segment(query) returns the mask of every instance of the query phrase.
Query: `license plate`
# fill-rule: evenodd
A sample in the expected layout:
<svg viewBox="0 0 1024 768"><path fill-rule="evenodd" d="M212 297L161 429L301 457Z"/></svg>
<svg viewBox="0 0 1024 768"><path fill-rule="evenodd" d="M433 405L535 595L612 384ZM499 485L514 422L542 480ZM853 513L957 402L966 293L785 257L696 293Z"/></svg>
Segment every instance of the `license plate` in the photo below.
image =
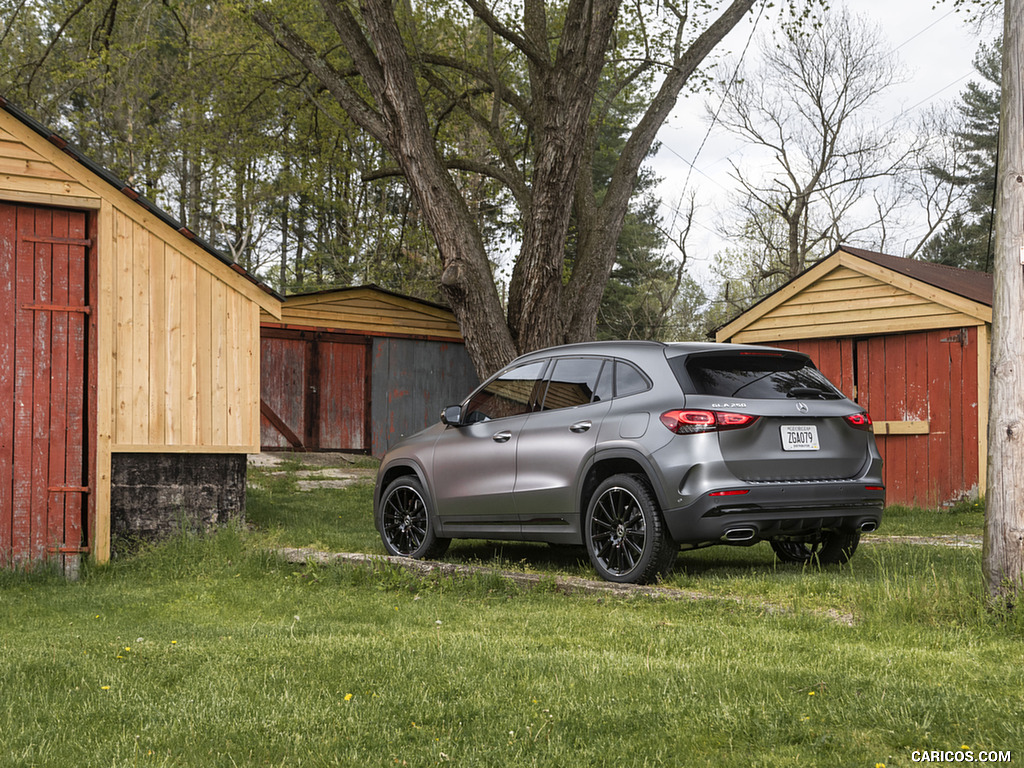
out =
<svg viewBox="0 0 1024 768"><path fill-rule="evenodd" d="M787 451L815 451L820 450L817 429L815 425L781 425L782 448Z"/></svg>

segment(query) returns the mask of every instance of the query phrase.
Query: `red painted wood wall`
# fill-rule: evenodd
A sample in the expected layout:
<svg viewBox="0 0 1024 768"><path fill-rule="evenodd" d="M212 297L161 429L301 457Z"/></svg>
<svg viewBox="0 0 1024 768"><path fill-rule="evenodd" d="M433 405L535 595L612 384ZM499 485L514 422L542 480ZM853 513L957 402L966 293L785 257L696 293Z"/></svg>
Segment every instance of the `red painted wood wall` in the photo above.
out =
<svg viewBox="0 0 1024 768"><path fill-rule="evenodd" d="M84 212L0 203L0 565L38 560L49 555L80 552L85 550L90 464L88 455L89 409L89 292L90 281L88 216Z"/></svg>
<svg viewBox="0 0 1024 768"><path fill-rule="evenodd" d="M263 328L261 342L261 446L266 449L365 451L369 449L368 426L369 400L368 338L326 332Z"/></svg>
<svg viewBox="0 0 1024 768"><path fill-rule="evenodd" d="M976 328L960 328L860 338L820 339L780 342L775 345L808 353L822 372L849 397L856 391L856 401L865 407L875 421L929 421L928 435L875 435L883 460L888 502L929 507L959 498L976 488L979 478L978 436L978 336Z"/></svg>

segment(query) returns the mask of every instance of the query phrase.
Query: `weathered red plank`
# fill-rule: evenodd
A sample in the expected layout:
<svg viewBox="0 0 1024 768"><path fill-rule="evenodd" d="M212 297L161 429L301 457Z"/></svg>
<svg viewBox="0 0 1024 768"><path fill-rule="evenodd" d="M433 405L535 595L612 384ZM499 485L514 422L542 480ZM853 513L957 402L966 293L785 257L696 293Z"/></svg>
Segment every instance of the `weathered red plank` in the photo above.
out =
<svg viewBox="0 0 1024 768"><path fill-rule="evenodd" d="M964 381L964 344L968 338L965 329L954 329L943 335L943 345L949 349L950 373L948 384L950 416L947 473L948 482L942 501L949 501L960 496L965 486L964 463L964 404L965 400Z"/></svg>
<svg viewBox="0 0 1024 768"><path fill-rule="evenodd" d="M32 459L33 348L34 312L20 308L34 300L34 257L32 244L23 241L21 236L33 234L35 221L33 210L22 207L17 210L15 261L15 327L13 455L16 459L12 467L12 525L11 536L13 561L25 561L30 555L30 512L32 504Z"/></svg>
<svg viewBox="0 0 1024 768"><path fill-rule="evenodd" d="M979 406L978 356L981 352L978 337L978 329L973 327L968 329L968 343L963 353L962 379L963 383L963 395L961 399L964 403L962 437L964 491L968 492L979 487L979 453L977 449L979 438L978 430Z"/></svg>
<svg viewBox="0 0 1024 768"><path fill-rule="evenodd" d="M67 381L68 343L68 317L66 312L53 311L50 315L51 332L49 361L51 373L50 380L49 461L47 476L48 492L45 527L45 547L64 544L64 512L66 504L66 494L51 492L49 488L66 486L66 454L69 435L67 420L69 406ZM51 244L52 266L50 300L57 305L68 305L69 283L68 245L62 241ZM67 211L54 211L52 234L56 241L67 239L69 220Z"/></svg>
<svg viewBox="0 0 1024 768"><path fill-rule="evenodd" d="M884 343L881 338L870 338L858 341L858 401L870 414L875 421L890 419L886 405ZM896 498L894 494L899 490L896 486L895 479L889 469L888 443L885 435L879 435L875 439L883 461L883 476L890 497Z"/></svg>
<svg viewBox="0 0 1024 768"><path fill-rule="evenodd" d="M906 335L906 407L908 420L919 421L930 421L930 395L928 388L928 358L927 335L923 333L912 333ZM908 502L921 506L928 506L934 503L933 496L929 489L930 483L930 474L928 462L930 434L908 437L907 478Z"/></svg>
<svg viewBox="0 0 1024 768"><path fill-rule="evenodd" d="M12 493L14 450L14 416L15 332L16 311L15 278L17 221L16 208L12 205L0 203L0 568L8 563L12 555L13 500Z"/></svg>
<svg viewBox="0 0 1024 768"><path fill-rule="evenodd" d="M89 474L86 470L87 462L84 451L88 420L87 416L88 398L86 389L88 350L88 316L71 312L68 317L67 387L68 407L67 427L68 437L64 472L65 482L70 486L80 485L87 486L92 482ZM88 290L90 277L87 247L80 245L73 245L68 248L69 304L87 307L89 295ZM87 508L81 493L67 494L65 504L64 541L67 546L79 546L83 545L84 517ZM85 212L75 212L69 217L69 238L82 240L87 238L87 220Z"/></svg>
<svg viewBox="0 0 1024 768"><path fill-rule="evenodd" d="M50 355L52 319L50 312L34 312L32 401L32 493L30 519L30 556L33 560L43 558L48 542L46 524L49 470L51 376ZM53 245L38 241L34 244L35 290L35 302L52 303L52 277ZM39 208L35 212L35 232L51 233L53 225L51 210Z"/></svg>
<svg viewBox="0 0 1024 768"><path fill-rule="evenodd" d="M885 399L888 419L899 422L907 420L906 395L906 377L907 371L906 336L901 334L882 337L880 341L883 347L884 362L883 373L885 384ZM887 453L887 476L892 479L893 492L899 498L910 498L912 494L907 475L909 442L912 438L906 435L892 435L885 438Z"/></svg>
<svg viewBox="0 0 1024 768"><path fill-rule="evenodd" d="M927 335L929 366L928 379L931 407L930 434L928 462L931 474L930 491L934 504L944 500L949 486L947 479L950 469L950 383L953 376L950 354L952 345L941 341L950 335L950 331L931 331Z"/></svg>

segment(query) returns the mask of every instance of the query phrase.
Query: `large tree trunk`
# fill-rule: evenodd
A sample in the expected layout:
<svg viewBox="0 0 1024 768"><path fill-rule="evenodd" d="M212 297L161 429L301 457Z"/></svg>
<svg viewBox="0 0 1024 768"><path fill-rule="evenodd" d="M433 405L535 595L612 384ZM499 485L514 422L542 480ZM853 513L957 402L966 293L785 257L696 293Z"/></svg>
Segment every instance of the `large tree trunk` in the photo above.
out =
<svg viewBox="0 0 1024 768"><path fill-rule="evenodd" d="M669 71L641 120L631 134L620 156L602 203L598 207L592 175L587 174L579 178L575 195L579 237L577 257L562 306L564 322L562 341L569 343L591 340L595 337L598 313L604 289L615 263L618 243L641 165L650 152L658 132L675 106L681 91L692 74L712 50L752 7L754 0L734 0L710 26L687 49L677 48L675 66Z"/></svg>
<svg viewBox="0 0 1024 768"><path fill-rule="evenodd" d="M1014 604L1024 586L1024 266L1024 85L1021 74L1024 69L1024 0L1005 0L1002 79L1002 107L999 136L999 165L994 280L990 402L988 434L989 455L984 553L984 571L990 595L994 600Z"/></svg>
<svg viewBox="0 0 1024 768"><path fill-rule="evenodd" d="M559 46L553 63L534 58L530 68L534 127L538 134L532 185L532 204L524 214L524 236L522 250L514 268L509 294L509 324L519 350L523 352L556 344L563 339L563 317L561 311L562 284L566 241L571 217L574 195L594 97L618 11L619 0L572 1L570 5ZM544 40L548 32L539 11L527 15L529 37L535 42ZM532 0L531 7L543 4Z"/></svg>
<svg viewBox="0 0 1024 768"><path fill-rule="evenodd" d="M324 84L357 124L376 138L395 159L408 182L442 256L442 288L458 322L476 371L482 380L515 357L516 352L502 308L479 230L436 148L420 95L413 67L406 50L390 3L386 0L363 0L360 6L369 40L347 6L335 0L320 0L327 15L338 32L375 101L375 111L329 63L281 21L260 10L253 12L253 19Z"/></svg>

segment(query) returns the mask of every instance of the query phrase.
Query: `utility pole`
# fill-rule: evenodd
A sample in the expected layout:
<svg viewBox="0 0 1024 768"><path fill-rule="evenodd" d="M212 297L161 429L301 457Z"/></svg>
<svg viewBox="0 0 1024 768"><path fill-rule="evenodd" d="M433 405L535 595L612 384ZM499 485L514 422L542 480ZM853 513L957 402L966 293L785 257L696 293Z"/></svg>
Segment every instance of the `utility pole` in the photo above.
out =
<svg viewBox="0 0 1024 768"><path fill-rule="evenodd" d="M995 231L993 317L992 336L990 404L988 428L989 455L987 481L987 503L983 560L986 581L992 603L1013 607L1024 590L1024 81L1024 0L1005 0L1002 70L1002 89Z"/></svg>

